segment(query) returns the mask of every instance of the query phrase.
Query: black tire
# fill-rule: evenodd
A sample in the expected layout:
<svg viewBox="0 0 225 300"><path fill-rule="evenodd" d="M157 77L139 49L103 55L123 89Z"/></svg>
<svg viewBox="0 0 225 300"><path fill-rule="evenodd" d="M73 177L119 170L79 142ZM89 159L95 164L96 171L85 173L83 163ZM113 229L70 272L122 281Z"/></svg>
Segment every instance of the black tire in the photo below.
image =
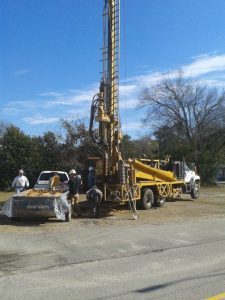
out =
<svg viewBox="0 0 225 300"><path fill-rule="evenodd" d="M154 194L152 190L147 188L146 187L143 191L141 201L142 210L143 209L147 210L153 207L154 203Z"/></svg>
<svg viewBox="0 0 225 300"><path fill-rule="evenodd" d="M200 187L199 183L195 183L193 188L192 189L190 194L191 194L192 199L197 199L199 197L200 191Z"/></svg>
<svg viewBox="0 0 225 300"><path fill-rule="evenodd" d="M155 202L155 206L157 207L161 207L165 204L166 200L166 198L165 197L161 197L159 194Z"/></svg>

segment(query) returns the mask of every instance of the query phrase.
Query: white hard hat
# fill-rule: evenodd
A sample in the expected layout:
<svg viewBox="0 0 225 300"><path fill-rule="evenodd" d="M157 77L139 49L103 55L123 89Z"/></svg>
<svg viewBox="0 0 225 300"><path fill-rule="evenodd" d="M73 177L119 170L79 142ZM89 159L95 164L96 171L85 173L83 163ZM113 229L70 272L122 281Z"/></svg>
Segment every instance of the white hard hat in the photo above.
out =
<svg viewBox="0 0 225 300"><path fill-rule="evenodd" d="M71 169L69 173L70 174L76 174L76 171L73 169Z"/></svg>
<svg viewBox="0 0 225 300"><path fill-rule="evenodd" d="M94 170L94 169L91 165L89 168L89 171Z"/></svg>
<svg viewBox="0 0 225 300"><path fill-rule="evenodd" d="M19 173L24 173L23 169L21 169L20 168Z"/></svg>

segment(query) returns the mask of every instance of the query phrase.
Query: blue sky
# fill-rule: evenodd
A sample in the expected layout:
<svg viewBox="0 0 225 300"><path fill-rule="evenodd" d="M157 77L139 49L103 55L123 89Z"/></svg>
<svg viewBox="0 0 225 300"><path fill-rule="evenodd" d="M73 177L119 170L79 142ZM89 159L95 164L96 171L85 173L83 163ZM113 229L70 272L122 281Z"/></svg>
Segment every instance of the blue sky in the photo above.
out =
<svg viewBox="0 0 225 300"><path fill-rule="evenodd" d="M26 133L33 135L40 135L49 130L59 130L59 119L79 119L84 118L88 120L92 97L98 90L101 68L102 26L102 12L104 0L0 0L0 120L13 123ZM137 109L138 95L143 87L149 86L162 78L167 72L174 73L181 68L185 75L209 84L224 86L225 78L225 0L121 0L121 50L120 73L120 111L123 131L134 137L139 137L147 133L148 129L143 129L141 121L145 111Z"/></svg>

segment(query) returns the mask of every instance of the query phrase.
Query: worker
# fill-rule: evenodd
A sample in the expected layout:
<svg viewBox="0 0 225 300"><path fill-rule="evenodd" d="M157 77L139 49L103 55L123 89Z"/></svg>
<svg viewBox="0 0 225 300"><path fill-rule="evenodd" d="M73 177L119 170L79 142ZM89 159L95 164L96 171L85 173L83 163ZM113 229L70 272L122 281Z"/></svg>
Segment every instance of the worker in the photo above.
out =
<svg viewBox="0 0 225 300"><path fill-rule="evenodd" d="M97 188L97 186L93 186L90 190L88 190L86 194L88 202L89 202L90 208L90 217L93 218L99 218L100 216L100 207L102 203L102 199L103 195L100 189Z"/></svg>
<svg viewBox="0 0 225 300"><path fill-rule="evenodd" d="M29 183L28 179L24 174L23 168L19 170L19 175L15 177L12 183L12 188L15 188L16 193L19 193L25 190L25 188L29 187Z"/></svg>
<svg viewBox="0 0 225 300"><path fill-rule="evenodd" d="M88 188L89 190L93 188L96 184L96 172L94 168L95 167L90 166L88 170Z"/></svg>
<svg viewBox="0 0 225 300"><path fill-rule="evenodd" d="M55 188L59 187L60 183L60 177L57 172L54 172L54 175L50 178L49 183L49 189L52 190L57 189Z"/></svg>
<svg viewBox="0 0 225 300"><path fill-rule="evenodd" d="M81 183L81 179L80 175L76 175L76 172L73 168L69 173L69 177L70 177L68 182L69 188L69 192L68 199L71 200L72 208L72 212L76 214L78 217L81 216L81 211L78 203L79 199L79 191Z"/></svg>

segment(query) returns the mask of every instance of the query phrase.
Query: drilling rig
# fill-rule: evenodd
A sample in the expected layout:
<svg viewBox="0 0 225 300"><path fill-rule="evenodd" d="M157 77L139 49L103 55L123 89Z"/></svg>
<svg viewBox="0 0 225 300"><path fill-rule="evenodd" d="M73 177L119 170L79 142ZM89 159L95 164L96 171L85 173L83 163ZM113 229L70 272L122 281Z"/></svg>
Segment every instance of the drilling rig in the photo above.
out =
<svg viewBox="0 0 225 300"><path fill-rule="evenodd" d="M103 19L103 37L102 60L102 77L100 81L99 91L93 98L91 107L91 111L89 133L91 138L99 147L102 153L101 157L89 157L90 161L95 164L97 180L97 184L103 193L104 201L123 202L133 200L140 200L143 208L148 209L154 205L162 206L167 198L181 197L184 181L183 174L179 174L175 175L174 172L161 170L159 160L154 161L148 160L144 161L135 159L124 160L121 155L121 147L122 135L119 114L119 62L120 12L120 0L104 0ZM190 186L189 191L197 195L199 190L199 181L197 180ZM98 130L94 129L94 122L98 122Z"/></svg>

